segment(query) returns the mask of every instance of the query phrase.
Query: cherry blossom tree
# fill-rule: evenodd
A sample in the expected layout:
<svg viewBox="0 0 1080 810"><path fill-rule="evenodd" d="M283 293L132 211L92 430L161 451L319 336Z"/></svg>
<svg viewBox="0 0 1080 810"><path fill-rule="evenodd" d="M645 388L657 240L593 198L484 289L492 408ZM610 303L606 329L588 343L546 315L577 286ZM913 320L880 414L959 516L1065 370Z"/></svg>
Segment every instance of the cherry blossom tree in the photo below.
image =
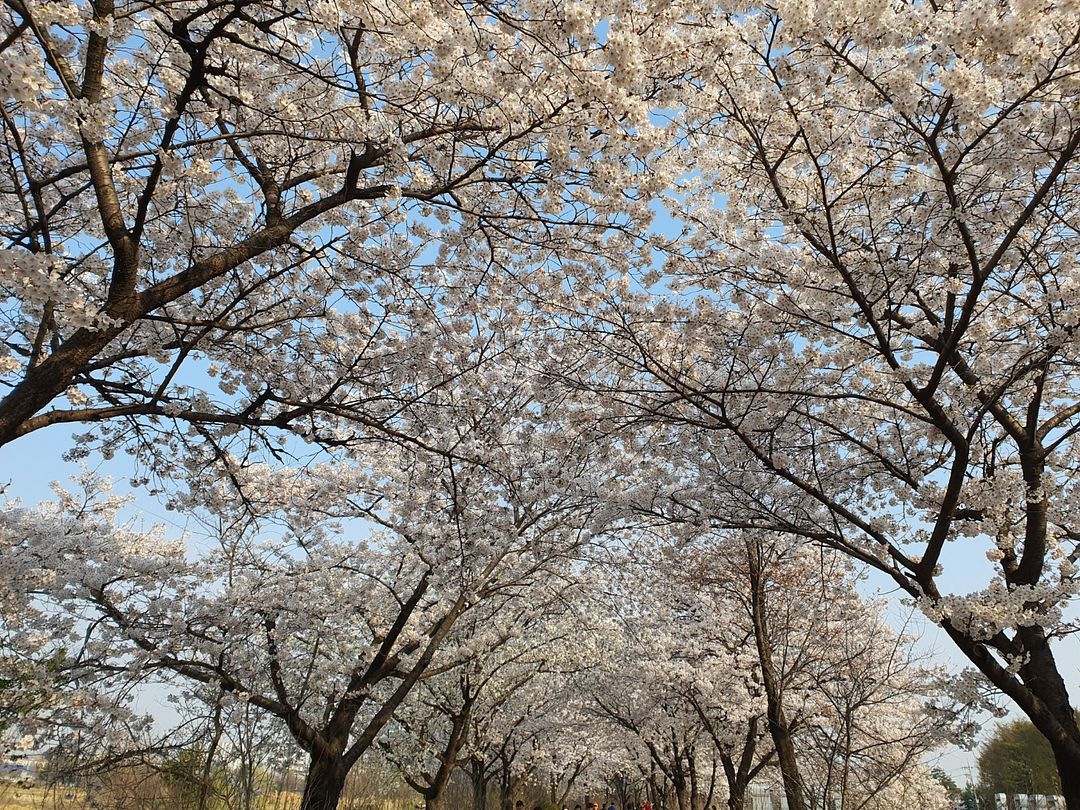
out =
<svg viewBox="0 0 1080 810"><path fill-rule="evenodd" d="M594 698L602 714L631 735L672 784L678 807L702 808L726 794L727 806L739 810L747 804L750 786L776 784L790 806L813 807L834 799L841 808L885 807L885 797L916 790L934 807L944 795L931 790L922 757L955 736L958 724L944 695L944 672L928 667L912 647L913 637L895 634L885 623L881 605L858 595L853 567L845 557L795 538L689 529L687 533L644 534L619 566L616 615L621 618L611 646L620 652L598 678ZM776 753L780 745L788 747L783 761Z"/></svg>
<svg viewBox="0 0 1080 810"><path fill-rule="evenodd" d="M544 666L524 669L516 666L499 675L498 701L487 700L484 711L475 715L469 746L470 759L479 774L499 787L500 807L509 808L527 791L539 797L545 794L551 805L564 806L572 796L598 783L597 769L615 759L602 734L597 733L594 716L587 708L587 687L599 664L598 650L603 647L594 622L581 612L583 590L576 583L561 594L563 610L555 615L544 648Z"/></svg>
<svg viewBox="0 0 1080 810"><path fill-rule="evenodd" d="M692 548L693 582L708 590L716 589L735 600L758 654L756 676L788 806L808 806L837 797L840 808L872 807L893 782L922 776L921 757L954 737L955 717L934 703L945 699L944 672L926 666L912 648L913 637L897 636L881 616L881 606L857 595L853 568L845 558L792 539L745 533L720 537Z"/></svg>
<svg viewBox="0 0 1080 810"><path fill-rule="evenodd" d="M304 810L335 807L345 776L433 667L460 665L446 645L461 621L514 600L540 580L573 583L580 549L616 520L658 520L684 540L714 529L740 532L759 695L742 681L729 706L693 686L696 666L745 667L728 638L698 662L680 661L678 682L631 672L646 649L594 682L598 709L666 773L682 810L690 810L705 761L757 747L762 716L793 807L807 780L800 772L799 725L876 702L879 693L843 691L827 656L787 672L776 644L802 662L808 625L780 624L770 586L797 596L806 580L772 584L761 537L805 537L885 573L941 626L981 673L1027 714L1054 749L1069 810L1080 810L1080 730L1052 643L1074 629L1062 608L1076 594L1076 314L1077 10L1016 0L886 5L779 0L763 5L540 0L304 3L9 0L0 14L0 143L6 171L0 181L0 445L53 424L92 423L105 453L126 442L169 490L170 506L220 524L216 547L203 554L119 522L116 500L61 493L59 505L0 511L2 633L25 704L64 723L123 713L116 689L159 674L197 682L279 719L311 759ZM872 726L820 722L817 762L849 783L855 755L835 734L902 753L904 740L876 740ZM519 711L499 753L503 784L540 768L544 723ZM943 570L986 555L987 587L953 594ZM658 196L678 177L665 199L677 236L649 231ZM855 660L881 649L841 633ZM677 661L666 635L647 650ZM658 616L631 604L644 627Z"/></svg>
<svg viewBox="0 0 1080 810"><path fill-rule="evenodd" d="M931 777L925 758L947 742L959 738L952 707L940 705L947 700L940 674L926 668L921 656L912 651L911 638L896 634L873 609L861 614L862 621L851 621L832 629L832 660L812 669L809 690L824 706L819 710L823 720L809 724L799 747L809 766L802 771L811 796L825 797L839 795L842 810L865 810L897 806L895 795L919 792L922 797L916 807L949 807L947 794Z"/></svg>
<svg viewBox="0 0 1080 810"><path fill-rule="evenodd" d="M561 581L555 587L538 580L510 602L492 601L456 625L441 654L452 661L424 678L396 711L392 728L379 744L384 756L397 766L403 778L423 799L428 810L446 805L446 789L459 768L471 762L480 767L472 774L474 809L481 810L486 802L487 772L485 760L497 741L489 739L495 722L520 713L524 716L536 714L539 707L550 706L541 696L546 691L565 694L551 684L567 666L567 645L574 631L563 608Z"/></svg>
<svg viewBox="0 0 1080 810"><path fill-rule="evenodd" d="M542 609L546 600L530 605L529 594L556 594L558 585L574 581L578 558L608 518L598 507L598 484L612 479L603 448L572 431L573 401L548 402L522 368L512 365L461 378L459 391L446 390L421 421L444 449L427 451L414 443L380 444L361 454L301 469L248 464L231 456L218 460L218 474L189 496L229 529L212 549L191 556L183 541L156 537L117 521L118 499L62 493L60 503L0 511L6 572L3 625L22 633L25 647L47 662L69 648L63 666L72 672L73 687L65 697L67 708L103 702L116 684L161 672L221 689L226 707L243 703L278 718L310 759L303 809L333 810L349 771L376 739L430 668L456 667L507 640L506 620ZM498 616L460 643L441 650L458 622L470 615ZM258 514L259 521L241 521L231 513ZM97 677L97 688L74 682ZM248 494L243 503L231 496L236 489Z"/></svg>
<svg viewBox="0 0 1080 810"><path fill-rule="evenodd" d="M715 791L719 773L718 758L706 730L708 724L690 695L694 684L717 681L717 690L730 692L725 702L733 715L739 713L741 675L724 667L732 660L717 652L713 637L693 633L706 627L719 633L727 617L716 613L696 616L681 598L681 586L664 566L650 563L659 549L644 540L636 540L629 550L613 558L611 573L603 580L602 595L595 603L602 629L602 657L599 665L588 675L585 685L586 704L614 751L605 781L614 785L632 776L652 776L651 792L679 810L701 810Z"/></svg>
<svg viewBox="0 0 1080 810"><path fill-rule="evenodd" d="M680 471L653 486L655 500L694 510L702 524L769 529L813 538L887 574L938 624L979 671L1033 721L1054 748L1069 809L1080 808L1080 730L1053 644L1075 628L1062 609L1076 591L1077 522L1076 271L1078 17L1071 6L1001 3L866 4L781 2L721 9L702 22L691 45L706 54L687 100L688 125L695 128L694 170L669 203L684 230L665 263L643 268L642 287L594 297L586 334L603 344L610 365L585 368L576 381L614 393L613 415L639 427L655 467ZM985 572L985 587L954 592L949 575L957 569Z"/></svg>
<svg viewBox="0 0 1080 810"><path fill-rule="evenodd" d="M648 121L648 99L664 100L667 85L635 54L643 48L659 56L678 44L668 15L641 15L619 3L491 3L425 2L406 8L383 2L273 4L252 0L151 4L137 0L11 0L0 14L3 161L0 281L0 445L52 424L111 421L120 437L152 441L159 432L224 443L238 433L261 444L283 430L331 443L392 428L396 409L444 380L423 367L444 332L469 328L439 322L459 302L479 298L487 315L531 289L530 270L552 259L593 263L612 234L637 232L650 217L646 199L665 184L661 159L643 180L632 173L663 148L662 129ZM636 251L628 237L617 252Z"/></svg>

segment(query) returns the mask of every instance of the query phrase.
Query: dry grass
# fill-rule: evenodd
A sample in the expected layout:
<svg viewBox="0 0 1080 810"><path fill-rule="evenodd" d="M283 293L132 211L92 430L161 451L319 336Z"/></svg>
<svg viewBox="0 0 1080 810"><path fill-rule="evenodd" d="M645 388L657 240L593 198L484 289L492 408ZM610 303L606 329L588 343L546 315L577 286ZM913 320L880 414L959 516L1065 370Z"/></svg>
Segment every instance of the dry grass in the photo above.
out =
<svg viewBox="0 0 1080 810"><path fill-rule="evenodd" d="M257 799L255 804L258 810L297 810L300 805L301 796L297 793L284 791L279 792L268 792Z"/></svg>
<svg viewBox="0 0 1080 810"><path fill-rule="evenodd" d="M69 789L18 786L14 784L0 782L0 810L87 810L84 791ZM255 810L297 810L300 803L300 795L292 792L283 791L267 793L257 798L254 804Z"/></svg>
<svg viewBox="0 0 1080 810"><path fill-rule="evenodd" d="M84 796L81 791L62 788L27 787L9 783L0 783L0 810L82 810L85 806Z"/></svg>

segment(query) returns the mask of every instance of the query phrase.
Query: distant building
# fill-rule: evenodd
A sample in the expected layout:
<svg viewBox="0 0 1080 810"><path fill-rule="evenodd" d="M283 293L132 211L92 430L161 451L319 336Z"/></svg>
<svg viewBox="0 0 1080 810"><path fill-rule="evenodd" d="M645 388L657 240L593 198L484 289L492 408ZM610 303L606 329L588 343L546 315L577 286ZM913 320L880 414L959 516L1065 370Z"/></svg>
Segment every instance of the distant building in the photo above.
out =
<svg viewBox="0 0 1080 810"><path fill-rule="evenodd" d="M769 785L757 784L751 784L748 790L748 797L749 801L748 810L788 810L788 805L782 788ZM834 795L823 801L819 799L810 801L807 805L814 810L837 810L842 806L839 797ZM1038 810L1044 810L1041 806Z"/></svg>
<svg viewBox="0 0 1080 810"><path fill-rule="evenodd" d="M1065 806L1064 798L1056 795L1010 794L999 793L994 795L995 810L1064 810Z"/></svg>
<svg viewBox="0 0 1080 810"><path fill-rule="evenodd" d="M37 781L47 764L48 752L44 750L36 751L8 751L0 760L0 780L11 782L26 782Z"/></svg>

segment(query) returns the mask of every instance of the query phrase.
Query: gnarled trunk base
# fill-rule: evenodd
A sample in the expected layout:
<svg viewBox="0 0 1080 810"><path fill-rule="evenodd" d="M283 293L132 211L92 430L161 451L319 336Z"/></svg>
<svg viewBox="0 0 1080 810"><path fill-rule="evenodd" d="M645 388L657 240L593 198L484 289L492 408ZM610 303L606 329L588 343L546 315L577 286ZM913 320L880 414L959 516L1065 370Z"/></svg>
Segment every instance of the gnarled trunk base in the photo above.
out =
<svg viewBox="0 0 1080 810"><path fill-rule="evenodd" d="M348 772L342 761L324 759L313 756L310 765L299 810L337 810Z"/></svg>

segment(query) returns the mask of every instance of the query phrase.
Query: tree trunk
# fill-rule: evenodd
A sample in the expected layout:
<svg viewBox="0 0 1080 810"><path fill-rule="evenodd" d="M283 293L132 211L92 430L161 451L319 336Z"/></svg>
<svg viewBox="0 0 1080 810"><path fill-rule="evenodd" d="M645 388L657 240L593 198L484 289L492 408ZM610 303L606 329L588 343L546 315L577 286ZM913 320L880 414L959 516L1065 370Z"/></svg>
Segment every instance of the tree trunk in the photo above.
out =
<svg viewBox="0 0 1080 810"><path fill-rule="evenodd" d="M1068 692L1043 629L1039 627L1023 627L1016 633L1021 648L1027 655L1027 661L1019 667L1019 682L997 662L983 643L976 641L947 621L940 624L957 645L988 679L1018 705L1048 742L1054 755L1061 783L1061 794L1065 800L1065 810L1080 810L1080 735L1074 710L1070 703Z"/></svg>
<svg viewBox="0 0 1080 810"><path fill-rule="evenodd" d="M677 773L675 778L672 779L672 783L676 796L676 800L679 810L691 810L689 786L685 777L682 773ZM679 768L682 763L676 763L675 767Z"/></svg>
<svg viewBox="0 0 1080 810"><path fill-rule="evenodd" d="M746 781L736 769L734 761L728 753L720 752L719 759L722 765L728 789L727 810L744 810L746 787Z"/></svg>
<svg viewBox="0 0 1080 810"><path fill-rule="evenodd" d="M510 763L503 759L500 772L500 804L501 810L512 810L513 806L513 793L514 785L510 770Z"/></svg>
<svg viewBox="0 0 1080 810"><path fill-rule="evenodd" d="M207 810L210 794L214 761L223 731L223 725L221 719L221 707L220 702L215 705L213 716L213 733L206 757L200 780L197 810Z"/></svg>
<svg viewBox="0 0 1080 810"><path fill-rule="evenodd" d="M1065 800L1066 810L1080 810L1080 761L1067 755L1061 757L1055 748L1054 753L1060 778L1062 795Z"/></svg>
<svg viewBox="0 0 1080 810"><path fill-rule="evenodd" d="M648 783L647 796L652 806L653 810L665 810L666 791L664 789L662 782L662 774L658 774L657 766L655 760L650 759L650 770L647 780ZM590 805L586 804L586 808Z"/></svg>
<svg viewBox="0 0 1080 810"><path fill-rule="evenodd" d="M763 686L767 703L767 720L782 777L788 810L806 810L802 781L789 724L783 709L780 677L775 668L766 612L764 578L762 567L762 551L760 545L748 539L746 545L750 586L752 620L761 669Z"/></svg>
<svg viewBox="0 0 1080 810"><path fill-rule="evenodd" d="M488 781L485 775L485 771L484 764L476 759L470 761L470 778L472 789L472 810L486 810L487 804L487 795Z"/></svg>
<svg viewBox="0 0 1080 810"><path fill-rule="evenodd" d="M1028 653L1028 660L1020 666L1019 674L1024 683L1045 707L1045 712L1027 712L1033 724L1047 738L1055 757L1061 782L1062 794L1066 801L1067 810L1080 810L1080 730L1077 725L1075 712L1070 703L1068 691L1057 667L1043 628L1029 627L1020 629L1018 635Z"/></svg>
<svg viewBox="0 0 1080 810"><path fill-rule="evenodd" d="M426 790L422 792L425 802L426 810L440 810L444 804L445 790L449 782L451 774L453 770L452 763L450 759L451 766L445 766L440 768L433 783Z"/></svg>
<svg viewBox="0 0 1080 810"><path fill-rule="evenodd" d="M736 781L735 783L729 784L727 806L729 810L745 810L747 785Z"/></svg>
<svg viewBox="0 0 1080 810"><path fill-rule="evenodd" d="M348 770L341 758L329 759L312 754L299 810L336 810L344 788Z"/></svg>
<svg viewBox="0 0 1080 810"><path fill-rule="evenodd" d="M799 770L793 741L783 709L780 703L767 698L769 704L768 711L769 726L780 768L789 810L806 810L801 777Z"/></svg>

